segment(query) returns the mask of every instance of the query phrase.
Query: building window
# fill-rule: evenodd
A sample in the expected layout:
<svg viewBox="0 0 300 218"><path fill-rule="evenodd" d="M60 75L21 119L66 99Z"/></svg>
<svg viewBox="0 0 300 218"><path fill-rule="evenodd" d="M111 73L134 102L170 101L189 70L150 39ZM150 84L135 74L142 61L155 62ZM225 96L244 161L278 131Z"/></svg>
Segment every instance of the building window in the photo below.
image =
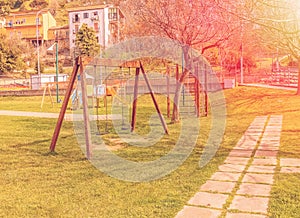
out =
<svg viewBox="0 0 300 218"><path fill-rule="evenodd" d="M25 23L26 21L25 17L23 20L22 18L22 23Z"/></svg>
<svg viewBox="0 0 300 218"><path fill-rule="evenodd" d="M94 21L98 21L99 19L98 12L96 11L94 11L91 16L91 20Z"/></svg>
<svg viewBox="0 0 300 218"><path fill-rule="evenodd" d="M80 14L75 14L73 20L73 22L80 22Z"/></svg>
<svg viewBox="0 0 300 218"><path fill-rule="evenodd" d="M88 13L84 13L83 16L84 20L85 19L89 18L89 14Z"/></svg>
<svg viewBox="0 0 300 218"><path fill-rule="evenodd" d="M75 25L75 29L74 33L76 34L79 30L79 25Z"/></svg>
<svg viewBox="0 0 300 218"><path fill-rule="evenodd" d="M109 12L108 16L110 21L117 21L118 17L117 8L111 8L110 7Z"/></svg>
<svg viewBox="0 0 300 218"><path fill-rule="evenodd" d="M94 24L94 28L95 32L99 32L99 25L96 21Z"/></svg>

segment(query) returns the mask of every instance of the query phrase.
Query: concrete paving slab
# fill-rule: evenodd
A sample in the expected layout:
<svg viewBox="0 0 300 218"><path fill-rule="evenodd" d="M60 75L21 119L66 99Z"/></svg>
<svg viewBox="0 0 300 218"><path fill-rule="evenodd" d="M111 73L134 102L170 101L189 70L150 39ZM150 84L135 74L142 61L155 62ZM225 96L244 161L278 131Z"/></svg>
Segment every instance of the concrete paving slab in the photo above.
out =
<svg viewBox="0 0 300 218"><path fill-rule="evenodd" d="M280 172L283 173L300 173L300 167L282 167Z"/></svg>
<svg viewBox="0 0 300 218"><path fill-rule="evenodd" d="M244 213L227 213L226 218L267 218L267 216L263 215L254 214Z"/></svg>
<svg viewBox="0 0 300 218"><path fill-rule="evenodd" d="M274 133L280 135L281 135L281 133L282 129L276 126L270 126L266 127L266 128L264 132L265 133Z"/></svg>
<svg viewBox="0 0 300 218"><path fill-rule="evenodd" d="M277 159L275 158L254 158L254 161L253 159L252 165L267 165L276 166L277 164Z"/></svg>
<svg viewBox="0 0 300 218"><path fill-rule="evenodd" d="M261 197L251 197L239 196L235 196L233 200L231 205L230 205L229 209L233 209L237 210L251 213L252 212L262 213L267 214L267 213L269 198Z"/></svg>
<svg viewBox="0 0 300 218"><path fill-rule="evenodd" d="M272 174L260 174L250 173L246 173L244 177L243 178L242 182L245 183L256 183L273 184L274 180L274 175Z"/></svg>
<svg viewBox="0 0 300 218"><path fill-rule="evenodd" d="M244 144L246 145L238 145L233 148L235 150L252 150L253 151L255 149L256 145L256 143L252 145L249 144L249 145Z"/></svg>
<svg viewBox="0 0 300 218"><path fill-rule="evenodd" d="M237 194L242 195L258 196L262 196L266 197L270 196L271 189L271 185L261 184L243 183L240 186L238 192L237 190Z"/></svg>
<svg viewBox="0 0 300 218"><path fill-rule="evenodd" d="M188 204L192 205L209 207L218 208L222 209L223 205L225 204L227 199L229 196L230 195L212 193L204 192L197 192L188 202Z"/></svg>
<svg viewBox="0 0 300 218"><path fill-rule="evenodd" d="M298 158L281 158L280 161L280 166L289 166L300 167L300 159Z"/></svg>
<svg viewBox="0 0 300 218"><path fill-rule="evenodd" d="M273 125L269 126L270 125L266 126L265 130L272 130L270 129L275 130L281 130L282 128L282 126L280 125L273 126L275 125Z"/></svg>
<svg viewBox="0 0 300 218"><path fill-rule="evenodd" d="M280 139L280 136L263 136L262 141L278 141L279 143Z"/></svg>
<svg viewBox="0 0 300 218"><path fill-rule="evenodd" d="M221 211L219 210L215 210L207 208L203 208L190 206L184 206L183 210L182 210L177 214L175 218L196 218L203 217L212 218L216 218L220 216L221 215Z"/></svg>
<svg viewBox="0 0 300 218"><path fill-rule="evenodd" d="M282 119L274 119L270 118L268 124L268 125L277 124L281 124L282 123Z"/></svg>
<svg viewBox="0 0 300 218"><path fill-rule="evenodd" d="M223 193L231 193L234 188L236 184L236 182L229 182L219 181L207 180L206 183L201 186L200 191L209 191Z"/></svg>
<svg viewBox="0 0 300 218"><path fill-rule="evenodd" d="M240 157L234 157L228 156L230 157L227 157L225 161L224 162L224 163L231 164L246 165L247 165L248 161L249 163L250 158Z"/></svg>
<svg viewBox="0 0 300 218"><path fill-rule="evenodd" d="M253 165L249 167L247 171L247 172L258 173L273 173L275 172L275 168L277 167L273 166L257 166Z"/></svg>
<svg viewBox="0 0 300 218"><path fill-rule="evenodd" d="M234 172L241 173L245 170L246 166L246 165L229 164L228 164L224 164L219 166L219 170L223 172Z"/></svg>
<svg viewBox="0 0 300 218"><path fill-rule="evenodd" d="M215 173L214 173L210 179L212 180L221 181L231 181L236 182L238 181L240 176L241 176L241 173L237 173L225 172L217 172Z"/></svg>
<svg viewBox="0 0 300 218"><path fill-rule="evenodd" d="M260 144L275 145L280 146L280 140L276 140L262 139L260 142Z"/></svg>
<svg viewBox="0 0 300 218"><path fill-rule="evenodd" d="M256 133L254 134L258 133L262 133L263 131L263 127L250 127L244 132L247 133Z"/></svg>
<svg viewBox="0 0 300 218"><path fill-rule="evenodd" d="M244 150L240 149L233 149L229 154L228 156L233 157L251 157L252 155L253 150L251 149Z"/></svg>
<svg viewBox="0 0 300 218"><path fill-rule="evenodd" d="M267 131L266 129L263 135L263 137L280 137L281 135L281 130L275 129L268 129Z"/></svg>
<svg viewBox="0 0 300 218"><path fill-rule="evenodd" d="M262 141L259 145L260 148L269 147L274 147L278 149L279 151L280 143L279 141L269 142L271 141Z"/></svg>
<svg viewBox="0 0 300 218"><path fill-rule="evenodd" d="M278 152L279 151L274 150L276 151L272 150L274 151L270 150L257 150L255 153L254 157L270 157L275 158L277 156Z"/></svg>
<svg viewBox="0 0 300 218"><path fill-rule="evenodd" d="M250 131L261 132L262 133L264 129L263 125L252 125L251 127L250 125L246 131Z"/></svg>
<svg viewBox="0 0 300 218"><path fill-rule="evenodd" d="M260 137L259 136L251 135L243 135L237 143L237 147L238 146L242 144L247 144L247 145L251 144L249 145L255 144L257 143Z"/></svg>
<svg viewBox="0 0 300 218"><path fill-rule="evenodd" d="M260 131L255 131L257 130L253 131L249 130L245 132L244 135L247 136L258 137L263 133Z"/></svg>
<svg viewBox="0 0 300 218"><path fill-rule="evenodd" d="M275 146L263 144L264 145L261 145L257 148L260 150L265 150L274 151L278 151L279 150L279 146Z"/></svg>
<svg viewBox="0 0 300 218"><path fill-rule="evenodd" d="M281 136L281 130L274 129L272 130L268 129L270 130L265 130L264 135L265 136Z"/></svg>
<svg viewBox="0 0 300 218"><path fill-rule="evenodd" d="M272 122L268 123L268 126L274 126L280 128L282 124L280 123L275 122Z"/></svg>
<svg viewBox="0 0 300 218"><path fill-rule="evenodd" d="M245 139L247 140L242 139L240 140L239 141L233 149L254 149L256 147L257 143L258 140L250 139L252 140Z"/></svg>

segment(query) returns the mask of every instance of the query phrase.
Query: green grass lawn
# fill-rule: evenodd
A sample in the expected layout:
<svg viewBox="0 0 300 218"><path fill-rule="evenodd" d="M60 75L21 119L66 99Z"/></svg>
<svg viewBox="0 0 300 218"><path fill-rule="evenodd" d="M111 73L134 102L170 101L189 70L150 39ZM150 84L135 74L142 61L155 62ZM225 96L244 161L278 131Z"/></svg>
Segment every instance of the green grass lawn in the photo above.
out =
<svg viewBox="0 0 300 218"><path fill-rule="evenodd" d="M42 97L43 96L23 97L0 97L0 110L7 110L22 111L43 112L50 112L57 113L60 111L61 105L56 103L56 96L52 96L54 103L52 107L52 105L50 97L47 92L47 94L45 97L44 103L41 109Z"/></svg>
<svg viewBox="0 0 300 218"><path fill-rule="evenodd" d="M279 157L300 157L300 148L298 143L300 138L300 110L300 96L295 96L293 92L258 88L239 87L235 89L225 91L227 106L227 113L226 130L223 142L213 160L201 170L198 166L198 162L208 135L211 119L204 117L200 119L201 129L196 147L187 160L177 169L169 175L151 182L136 183L121 181L111 177L99 171L86 159L80 148L74 135L72 122L65 122L57 144L56 155L49 154L49 147L56 120L24 117L12 117L0 116L0 147L1 151L0 156L0 216L21 217L166 217L174 217L194 194L198 191L200 186L214 173L233 147L256 116L275 114L283 114L283 129ZM300 215L299 200L300 174L287 175L278 173L273 188L269 211L273 217L296 217ZM165 137L153 147L143 148L135 147L124 144L120 149L114 151L118 156L137 161L144 161L163 156L174 147L177 138L180 125L176 124L171 125L167 120L171 135ZM1 97L0 102L0 110L15 110L40 111L40 99L36 97ZM137 131L141 134L145 134L150 130L145 128L149 115L155 112L148 97L139 100ZM112 147L117 144L110 139L118 137L113 130L102 137ZM56 109L44 109L48 112L60 111L58 106ZM165 104L160 103L162 109L165 114ZM163 97L158 97L160 102L164 101Z"/></svg>

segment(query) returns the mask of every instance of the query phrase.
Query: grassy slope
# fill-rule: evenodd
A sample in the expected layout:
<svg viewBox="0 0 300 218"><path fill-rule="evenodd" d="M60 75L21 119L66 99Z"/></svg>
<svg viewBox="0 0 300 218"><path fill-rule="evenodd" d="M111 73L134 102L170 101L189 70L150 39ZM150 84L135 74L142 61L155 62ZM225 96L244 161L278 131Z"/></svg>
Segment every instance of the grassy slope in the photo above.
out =
<svg viewBox="0 0 300 218"><path fill-rule="evenodd" d="M284 119L280 157L300 157L300 148L297 143L300 137L299 109L300 103L300 98L291 92L240 87L225 92L228 107L227 126L223 144L213 161L202 169L197 168L199 157L208 134L209 119L205 118L200 119L202 130L195 150L185 163L170 175L156 181L145 183L134 183L119 181L100 172L85 160L73 134L71 122L64 124L57 148L58 155L48 155L48 147L56 120L10 117L0 117L0 138L0 160L0 193L0 215L25 216L106 217L173 217L183 206L186 202L210 176L225 159L230 149L234 146L256 115L283 114ZM299 214L299 197L300 175L296 174L289 176L278 174L272 193L270 212L275 216L288 217ZM177 136L176 133L169 138L170 143L163 141L152 148L142 149L130 147L117 151L118 155L141 161L165 154L172 148ZM0 109L7 109L6 98L0 98ZM8 98L12 108L22 109L21 106L14 106L15 99ZM138 109L139 122L143 119L143 109ZM178 130L176 125L169 125L172 133ZM110 133L106 138L117 137ZM148 112L154 111L148 107ZM141 129L141 124L136 128ZM17 99L18 105L21 99Z"/></svg>

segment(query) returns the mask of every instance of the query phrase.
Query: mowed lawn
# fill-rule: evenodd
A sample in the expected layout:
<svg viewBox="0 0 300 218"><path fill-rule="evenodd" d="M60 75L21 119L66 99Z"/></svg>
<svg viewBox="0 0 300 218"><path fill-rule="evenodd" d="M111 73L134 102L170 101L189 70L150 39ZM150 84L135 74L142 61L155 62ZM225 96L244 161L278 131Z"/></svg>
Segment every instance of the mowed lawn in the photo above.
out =
<svg viewBox="0 0 300 218"><path fill-rule="evenodd" d="M211 119L204 117L200 119L201 128L195 149L186 161L177 169L170 174L155 181L138 183L121 181L104 174L87 161L77 142L71 122L64 122L57 146L55 155L49 153L49 147L56 121L55 119L42 119L37 118L0 116L0 202L0 216L17 217L174 217L194 194L198 191L200 186L212 175L223 162L230 151L256 116L269 115L283 115L283 127L279 157L285 157L300 158L300 96L295 96L294 92L278 90L248 87L237 87L239 88L224 91L227 104L227 114L226 129L222 144L212 161L203 168L199 168L199 159L209 132ZM273 217L300 217L300 174L281 174L277 171L270 201L269 214ZM147 161L164 155L174 147L180 126L176 124L170 124L168 119L168 124L171 134L153 147L145 148L136 147L124 144L114 152L121 157L138 161ZM40 97L23 98L19 97L0 97L0 110L13 110L40 111ZM148 123L147 115L155 112L150 99L145 97L139 101L137 130L144 134L141 130ZM117 138L116 134L112 131L102 137L112 146L116 146L110 138ZM53 109L48 109L49 103L41 110L49 113L58 111L58 105ZM158 97L163 111L165 113L165 99Z"/></svg>

